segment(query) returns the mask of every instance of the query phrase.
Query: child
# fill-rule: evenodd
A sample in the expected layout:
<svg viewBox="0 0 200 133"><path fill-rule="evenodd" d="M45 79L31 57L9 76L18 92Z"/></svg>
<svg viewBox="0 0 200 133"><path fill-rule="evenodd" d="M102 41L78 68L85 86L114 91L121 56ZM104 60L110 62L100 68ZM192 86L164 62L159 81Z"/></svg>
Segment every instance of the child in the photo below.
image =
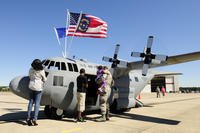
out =
<svg viewBox="0 0 200 133"><path fill-rule="evenodd" d="M105 82L104 74L105 74L103 66L99 66L97 72L97 76L95 80L98 85L98 89L97 93L100 94L100 95L105 93L105 89L104 91L106 84L106 80Z"/></svg>

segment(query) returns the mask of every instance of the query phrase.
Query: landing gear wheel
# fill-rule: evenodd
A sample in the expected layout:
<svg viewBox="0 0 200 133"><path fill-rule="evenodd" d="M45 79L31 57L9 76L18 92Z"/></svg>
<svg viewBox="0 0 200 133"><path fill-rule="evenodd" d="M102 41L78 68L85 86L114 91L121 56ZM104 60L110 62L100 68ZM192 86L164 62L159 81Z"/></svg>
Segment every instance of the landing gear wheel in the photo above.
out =
<svg viewBox="0 0 200 133"><path fill-rule="evenodd" d="M52 107L51 108L51 117L52 119L61 120L63 116L64 111L63 110Z"/></svg>
<svg viewBox="0 0 200 133"><path fill-rule="evenodd" d="M48 106L50 105L46 105L44 109L44 113L47 117L48 118L59 120L61 120L63 117L64 111L60 109L53 107Z"/></svg>

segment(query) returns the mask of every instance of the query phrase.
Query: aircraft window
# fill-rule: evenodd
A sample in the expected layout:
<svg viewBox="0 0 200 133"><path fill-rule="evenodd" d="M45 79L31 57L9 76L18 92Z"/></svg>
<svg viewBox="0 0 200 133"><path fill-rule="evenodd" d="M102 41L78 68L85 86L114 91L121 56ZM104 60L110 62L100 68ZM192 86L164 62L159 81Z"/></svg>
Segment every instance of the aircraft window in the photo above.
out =
<svg viewBox="0 0 200 133"><path fill-rule="evenodd" d="M67 63L68 65L69 71L73 71L72 64L71 63Z"/></svg>
<svg viewBox="0 0 200 133"><path fill-rule="evenodd" d="M134 77L136 82L140 82L139 81L138 77Z"/></svg>
<svg viewBox="0 0 200 133"><path fill-rule="evenodd" d="M44 64L46 67L48 65L50 61L48 60L46 60Z"/></svg>
<svg viewBox="0 0 200 133"><path fill-rule="evenodd" d="M48 67L48 69L49 69L54 66L55 62L53 61L51 61Z"/></svg>
<svg viewBox="0 0 200 133"><path fill-rule="evenodd" d="M46 60L43 60L42 63L43 65Z"/></svg>
<svg viewBox="0 0 200 133"><path fill-rule="evenodd" d="M60 62L56 62L55 67L59 68L57 69L60 70Z"/></svg>
<svg viewBox="0 0 200 133"><path fill-rule="evenodd" d="M54 76L53 81L53 86L63 86L63 76Z"/></svg>
<svg viewBox="0 0 200 133"><path fill-rule="evenodd" d="M66 64L63 62L61 62L61 70L68 70L66 68Z"/></svg>
<svg viewBox="0 0 200 133"><path fill-rule="evenodd" d="M77 72L78 72L78 68L76 64L73 64L74 71Z"/></svg>

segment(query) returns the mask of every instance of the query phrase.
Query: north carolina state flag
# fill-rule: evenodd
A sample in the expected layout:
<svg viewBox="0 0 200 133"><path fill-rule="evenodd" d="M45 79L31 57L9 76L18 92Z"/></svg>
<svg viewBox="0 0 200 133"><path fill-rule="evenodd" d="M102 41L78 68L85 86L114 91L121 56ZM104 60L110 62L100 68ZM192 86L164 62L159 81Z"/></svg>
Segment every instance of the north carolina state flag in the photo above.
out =
<svg viewBox="0 0 200 133"><path fill-rule="evenodd" d="M99 18L91 15L85 14L75 13L71 13L70 11L70 21L66 34L68 36L75 36L84 37L101 38L106 38L107 36L107 23Z"/></svg>

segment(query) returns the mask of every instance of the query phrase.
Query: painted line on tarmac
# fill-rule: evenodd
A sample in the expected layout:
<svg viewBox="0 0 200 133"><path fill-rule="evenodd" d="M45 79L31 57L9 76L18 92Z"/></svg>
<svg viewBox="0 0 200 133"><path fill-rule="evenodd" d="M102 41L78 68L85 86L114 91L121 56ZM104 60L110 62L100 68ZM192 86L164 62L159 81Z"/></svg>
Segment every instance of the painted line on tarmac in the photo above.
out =
<svg viewBox="0 0 200 133"><path fill-rule="evenodd" d="M75 129L64 130L60 133L69 133L77 131L82 130L82 128L73 128Z"/></svg>
<svg viewBox="0 0 200 133"><path fill-rule="evenodd" d="M67 130L64 130L60 133L69 133L79 131L83 129L79 127L77 128L75 128ZM89 123L90 128L92 126L96 126L98 124L94 123ZM87 124L88 124L88 123L87 122Z"/></svg>

